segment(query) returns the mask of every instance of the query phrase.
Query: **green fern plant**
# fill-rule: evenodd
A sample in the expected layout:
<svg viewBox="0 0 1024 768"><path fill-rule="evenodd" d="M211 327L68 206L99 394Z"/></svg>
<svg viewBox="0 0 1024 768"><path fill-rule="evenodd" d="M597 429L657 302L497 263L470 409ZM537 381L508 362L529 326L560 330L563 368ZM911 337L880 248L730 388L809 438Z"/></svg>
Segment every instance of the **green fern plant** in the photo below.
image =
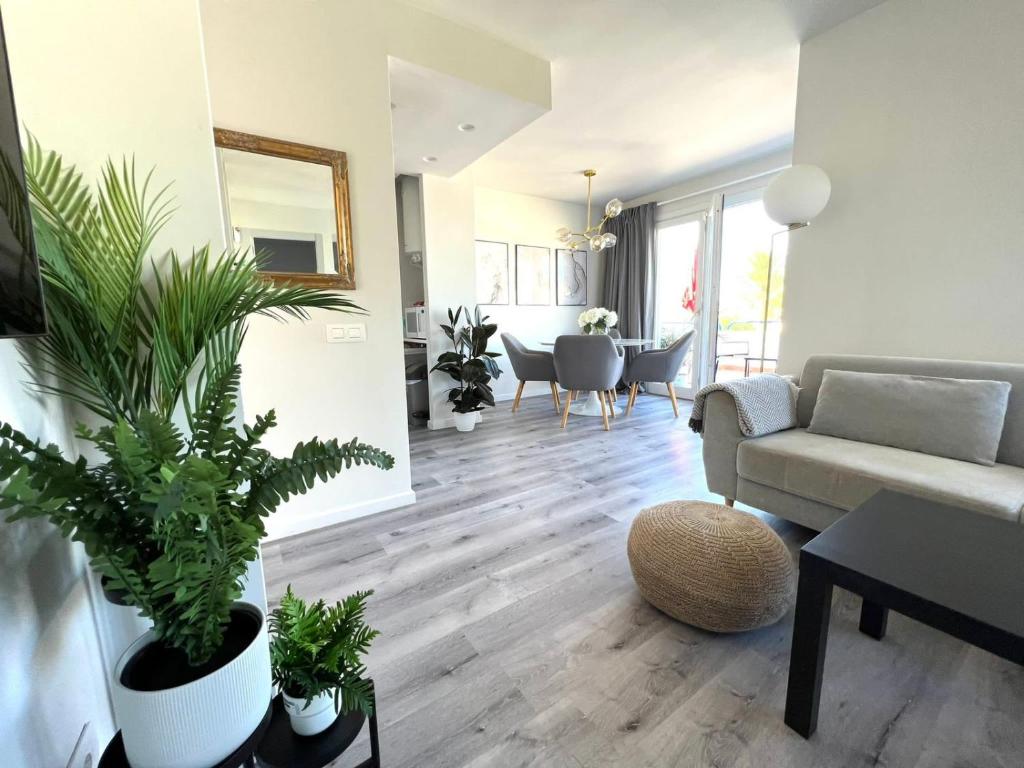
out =
<svg viewBox="0 0 1024 768"><path fill-rule="evenodd" d="M379 633L364 622L365 604L372 591L358 592L329 608L323 599L310 605L295 595L289 585L279 607L272 612L270 618L272 674L275 684L285 693L294 698L304 698L306 707L321 693L333 692L335 711L346 713L359 710L368 716L373 714L373 685L366 677L362 657Z"/></svg>
<svg viewBox="0 0 1024 768"><path fill-rule="evenodd" d="M265 532L263 519L288 499L356 464L391 469L393 457L362 442L312 439L298 444L290 457L276 458L258 445L276 422L273 410L251 424L236 426L240 372L237 359L250 314L305 318L309 308L360 312L349 299L320 289L268 283L259 275L259 263L243 252L229 251L216 259L203 247L186 262L170 251L158 264L148 260L153 240L171 213L166 191L150 194L150 173L140 185L132 163L107 164L95 193L54 153L45 153L32 138L25 157L50 333L28 343L26 354L40 361L35 389L68 398L96 414L105 424L92 430L79 425L77 437L96 448L102 460L66 459L55 445L44 446L0 421L0 510L12 510L7 518L48 517L67 537L83 542L93 568L107 578L107 587L151 620L163 644L186 653L191 664L207 662L221 644L233 601L241 595L244 574ZM173 418L183 413L181 429Z"/></svg>

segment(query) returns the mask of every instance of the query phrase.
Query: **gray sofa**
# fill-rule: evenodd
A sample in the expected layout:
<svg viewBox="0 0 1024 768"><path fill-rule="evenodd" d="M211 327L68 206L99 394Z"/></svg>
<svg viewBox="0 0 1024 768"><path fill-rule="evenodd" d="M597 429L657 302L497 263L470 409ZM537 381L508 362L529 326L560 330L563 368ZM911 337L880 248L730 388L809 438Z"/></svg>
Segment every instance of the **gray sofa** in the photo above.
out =
<svg viewBox="0 0 1024 768"><path fill-rule="evenodd" d="M729 393L713 391L704 403L703 454L707 481L710 491L820 531L885 487L961 506L976 511L1023 523L1024 495L1024 365L908 358L839 355L809 357L798 382L797 428L746 439L739 431L735 404ZM1010 382L1011 388L994 467L880 445L807 432L825 370L840 370Z"/></svg>

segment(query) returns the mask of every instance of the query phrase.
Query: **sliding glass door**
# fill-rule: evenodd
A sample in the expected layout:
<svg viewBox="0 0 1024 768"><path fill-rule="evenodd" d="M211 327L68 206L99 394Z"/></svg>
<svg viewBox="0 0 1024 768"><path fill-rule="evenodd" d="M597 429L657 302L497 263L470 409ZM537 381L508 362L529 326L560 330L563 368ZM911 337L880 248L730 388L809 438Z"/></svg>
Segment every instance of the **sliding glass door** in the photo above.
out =
<svg viewBox="0 0 1024 768"><path fill-rule="evenodd" d="M695 330L695 339L674 384L678 396L691 398L699 388L707 383L732 379L775 370L780 333L787 235L777 235L771 271L771 291L766 323L765 304L772 236L781 228L767 217L762 202L762 185L736 194L711 194L682 213L678 204L665 207L657 224L657 259L655 269L655 346L663 349L689 330ZM651 382L649 389L653 394L668 394L664 384Z"/></svg>
<svg viewBox="0 0 1024 768"><path fill-rule="evenodd" d="M694 329L699 333L701 310L701 276L704 252L706 211L697 211L660 222L657 229L657 260L655 270L655 339L657 348L666 348L682 335ZM694 341L673 384L679 397L691 398L699 386L698 375L700 345ZM651 383L650 390L657 394L667 394L667 389L663 383Z"/></svg>
<svg viewBox="0 0 1024 768"><path fill-rule="evenodd" d="M725 381L775 369L780 335L786 247L786 234L777 237L771 272L771 291L766 319L765 305L772 234L781 228L766 215L761 199L761 189L737 195L726 195L723 202L720 252L715 271L719 276L715 313L717 330L710 381Z"/></svg>

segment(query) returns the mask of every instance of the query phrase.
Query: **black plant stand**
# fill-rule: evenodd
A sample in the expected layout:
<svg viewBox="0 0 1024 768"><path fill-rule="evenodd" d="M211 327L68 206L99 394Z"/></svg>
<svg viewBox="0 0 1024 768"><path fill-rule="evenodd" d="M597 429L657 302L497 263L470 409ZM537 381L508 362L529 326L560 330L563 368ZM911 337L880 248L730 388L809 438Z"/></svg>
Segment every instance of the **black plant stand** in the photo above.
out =
<svg viewBox="0 0 1024 768"><path fill-rule="evenodd" d="M292 730L289 717L284 708L282 697L278 695L272 702L273 715L270 724L256 750L257 764L265 768L323 768L345 752L357 737L367 719L360 710L339 716L332 726L323 732L313 736L300 736ZM373 714L368 718L371 756L356 768L380 768L380 760L375 697L373 697Z"/></svg>
<svg viewBox="0 0 1024 768"><path fill-rule="evenodd" d="M255 757L256 750L272 722L275 702L271 702L260 724L248 738L229 756L210 768L232 768L256 766ZM119 731L106 747L98 763L98 768L131 768L125 753L121 732Z"/></svg>

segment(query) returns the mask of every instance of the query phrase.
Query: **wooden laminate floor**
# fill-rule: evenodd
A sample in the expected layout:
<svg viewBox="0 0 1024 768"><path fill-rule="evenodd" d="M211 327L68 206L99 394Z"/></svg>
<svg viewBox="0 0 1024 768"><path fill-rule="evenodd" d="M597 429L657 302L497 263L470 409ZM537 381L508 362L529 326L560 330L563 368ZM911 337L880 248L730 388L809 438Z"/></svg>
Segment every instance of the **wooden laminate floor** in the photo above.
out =
<svg viewBox="0 0 1024 768"><path fill-rule="evenodd" d="M857 632L858 598L836 589L819 731L807 742L782 724L792 613L775 626L742 635L718 636L674 622L640 599L630 575L624 547L630 521L643 506L671 498L710 498L703 477L699 442L663 397L641 396L632 416L615 420L611 433L602 432L599 418L571 417L568 430L560 430L549 398L528 398L514 417L504 402L471 433L415 431L411 440L417 504L268 545L265 565L271 601L278 599L289 581L300 595L336 600L357 589L375 588L369 612L371 623L383 632L367 661L378 686L382 752L386 768L667 766L764 767L887 766L901 768L1024 767L1024 670L893 613L882 643ZM789 523L764 515L795 552L813 533ZM337 766L352 766L364 757L365 741L337 761Z"/></svg>

